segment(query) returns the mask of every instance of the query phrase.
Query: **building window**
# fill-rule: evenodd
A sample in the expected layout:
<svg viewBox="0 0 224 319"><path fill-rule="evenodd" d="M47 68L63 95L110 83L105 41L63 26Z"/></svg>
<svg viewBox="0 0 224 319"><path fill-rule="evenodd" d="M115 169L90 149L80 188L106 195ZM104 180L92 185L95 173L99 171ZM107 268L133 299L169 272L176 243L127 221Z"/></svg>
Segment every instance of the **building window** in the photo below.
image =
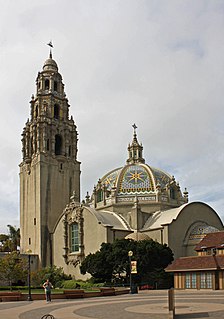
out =
<svg viewBox="0 0 224 319"><path fill-rule="evenodd" d="M49 90L49 80L47 78L45 81L45 90Z"/></svg>
<svg viewBox="0 0 224 319"><path fill-rule="evenodd" d="M55 104L54 107L54 117L55 119L59 119L59 105Z"/></svg>
<svg viewBox="0 0 224 319"><path fill-rule="evenodd" d="M47 151L49 151L49 139L47 139Z"/></svg>
<svg viewBox="0 0 224 319"><path fill-rule="evenodd" d="M71 252L78 252L79 250L79 230L78 223L75 223L71 225Z"/></svg>
<svg viewBox="0 0 224 319"><path fill-rule="evenodd" d="M37 105L35 110L36 112L35 111L36 115L36 119L38 116L38 105Z"/></svg>
<svg viewBox="0 0 224 319"><path fill-rule="evenodd" d="M170 197L171 199L175 199L175 191L172 187L170 190Z"/></svg>
<svg viewBox="0 0 224 319"><path fill-rule="evenodd" d="M69 157L71 157L71 145L69 145Z"/></svg>
<svg viewBox="0 0 224 319"><path fill-rule="evenodd" d="M186 273L185 278L185 285L186 289L194 289L196 288L197 278L196 273Z"/></svg>
<svg viewBox="0 0 224 319"><path fill-rule="evenodd" d="M31 245L31 238L29 238L29 245Z"/></svg>
<svg viewBox="0 0 224 319"><path fill-rule="evenodd" d="M97 202L99 202L103 201L103 192L100 188L97 192Z"/></svg>
<svg viewBox="0 0 224 319"><path fill-rule="evenodd" d="M62 153L62 137L60 135L56 135L55 138L55 155L61 155Z"/></svg>
<svg viewBox="0 0 224 319"><path fill-rule="evenodd" d="M36 225L36 218L34 218L34 225Z"/></svg>
<svg viewBox="0 0 224 319"><path fill-rule="evenodd" d="M201 273L200 276L200 288L203 289L212 289L212 273L210 272L203 272L205 273Z"/></svg>
<svg viewBox="0 0 224 319"><path fill-rule="evenodd" d="M55 80L54 83L54 91L56 91L57 93L58 88L58 84Z"/></svg>

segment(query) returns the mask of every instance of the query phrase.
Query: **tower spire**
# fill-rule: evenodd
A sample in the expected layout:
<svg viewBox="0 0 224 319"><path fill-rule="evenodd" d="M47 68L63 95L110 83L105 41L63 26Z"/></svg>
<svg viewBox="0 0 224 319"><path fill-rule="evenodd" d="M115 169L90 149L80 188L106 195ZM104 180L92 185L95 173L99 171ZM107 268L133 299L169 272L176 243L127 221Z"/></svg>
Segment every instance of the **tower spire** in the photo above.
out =
<svg viewBox="0 0 224 319"><path fill-rule="evenodd" d="M127 164L141 163L145 163L145 161L142 156L143 148L143 146L139 144L139 143L137 139L137 132L136 134L137 125L134 123L132 126L134 130L133 135L133 139L131 145L129 143L128 150L129 157L127 160Z"/></svg>

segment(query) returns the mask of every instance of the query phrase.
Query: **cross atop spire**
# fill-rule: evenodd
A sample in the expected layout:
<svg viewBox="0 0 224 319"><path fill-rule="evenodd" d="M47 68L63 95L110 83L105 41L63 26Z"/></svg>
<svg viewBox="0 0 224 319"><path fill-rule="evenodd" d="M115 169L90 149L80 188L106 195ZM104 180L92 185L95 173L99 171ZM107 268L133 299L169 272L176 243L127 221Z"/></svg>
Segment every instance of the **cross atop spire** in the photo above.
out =
<svg viewBox="0 0 224 319"><path fill-rule="evenodd" d="M50 47L50 51L49 58L53 59L52 58L52 51L53 45L51 40L47 45Z"/></svg>
<svg viewBox="0 0 224 319"><path fill-rule="evenodd" d="M134 135L136 132L137 127L135 123L131 126L134 128Z"/></svg>

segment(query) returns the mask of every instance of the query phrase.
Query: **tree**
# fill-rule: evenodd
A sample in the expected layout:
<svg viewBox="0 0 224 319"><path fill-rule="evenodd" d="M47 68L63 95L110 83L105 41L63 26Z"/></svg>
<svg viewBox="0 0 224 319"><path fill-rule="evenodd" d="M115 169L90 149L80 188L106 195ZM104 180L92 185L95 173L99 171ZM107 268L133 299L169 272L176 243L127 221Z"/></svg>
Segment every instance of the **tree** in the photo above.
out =
<svg viewBox="0 0 224 319"><path fill-rule="evenodd" d="M0 251L4 252L8 252L17 251L17 249L20 244L20 229L15 227L16 226L8 225L7 226L9 229L8 234L0 234Z"/></svg>
<svg viewBox="0 0 224 319"><path fill-rule="evenodd" d="M27 261L20 257L18 253L14 251L14 252L6 254L3 258L0 259L0 279L8 281L8 283L12 288L12 285L20 280L23 281L26 279L27 273Z"/></svg>
<svg viewBox="0 0 224 319"><path fill-rule="evenodd" d="M9 229L9 238L11 242L11 251L16 251L18 246L20 246L20 229L15 227L16 226L8 225L7 226Z"/></svg>
<svg viewBox="0 0 224 319"><path fill-rule="evenodd" d="M32 285L37 286L41 286L42 288L42 285L48 278L54 287L60 287L60 286L65 279L71 279L71 276L64 274L63 269L62 267L57 267L54 265L55 266L51 266L43 268L31 273L31 281Z"/></svg>
<svg viewBox="0 0 224 319"><path fill-rule="evenodd" d="M132 277L137 283L153 281L158 283L158 278L165 278L166 276L164 269L173 259L173 254L170 248L152 240L136 241L124 239L119 240L115 240L112 244L108 243L107 244L103 243L99 251L94 254L90 254L85 258L80 267L81 273L83 274L90 273L96 281L112 281L116 278L120 279L125 272L127 274L126 279L128 279L130 272L130 265L128 257L128 251L133 251L133 255L132 259L137 261L138 274Z"/></svg>

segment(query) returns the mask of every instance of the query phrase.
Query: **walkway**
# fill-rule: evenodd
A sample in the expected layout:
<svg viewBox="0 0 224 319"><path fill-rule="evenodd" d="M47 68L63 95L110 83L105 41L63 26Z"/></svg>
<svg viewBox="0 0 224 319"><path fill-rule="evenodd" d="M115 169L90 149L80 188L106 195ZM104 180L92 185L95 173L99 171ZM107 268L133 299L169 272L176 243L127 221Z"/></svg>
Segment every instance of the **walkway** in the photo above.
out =
<svg viewBox="0 0 224 319"><path fill-rule="evenodd" d="M168 318L168 304L167 291L140 291L138 294L117 296L69 300L54 300L50 303L46 303L45 300L29 302L25 301L19 302L0 302L0 318L5 319L39 319L45 314L51 314L57 319L163 319ZM224 318L224 291L176 291L175 295L177 319L197 319L195 318L206 319L211 318L216 319Z"/></svg>

